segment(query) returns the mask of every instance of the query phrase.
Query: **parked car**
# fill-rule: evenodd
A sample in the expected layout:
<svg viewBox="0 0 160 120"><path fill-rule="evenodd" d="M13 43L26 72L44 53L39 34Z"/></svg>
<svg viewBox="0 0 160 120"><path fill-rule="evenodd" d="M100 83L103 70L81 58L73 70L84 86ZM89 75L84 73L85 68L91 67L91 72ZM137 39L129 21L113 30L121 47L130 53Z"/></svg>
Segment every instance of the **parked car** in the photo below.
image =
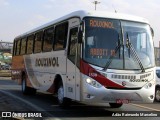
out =
<svg viewBox="0 0 160 120"><path fill-rule="evenodd" d="M1 65L1 69L4 70L10 70L11 66L7 64L3 65Z"/></svg>
<svg viewBox="0 0 160 120"><path fill-rule="evenodd" d="M155 101L156 101L160 102L160 67L156 67L156 82L155 95Z"/></svg>

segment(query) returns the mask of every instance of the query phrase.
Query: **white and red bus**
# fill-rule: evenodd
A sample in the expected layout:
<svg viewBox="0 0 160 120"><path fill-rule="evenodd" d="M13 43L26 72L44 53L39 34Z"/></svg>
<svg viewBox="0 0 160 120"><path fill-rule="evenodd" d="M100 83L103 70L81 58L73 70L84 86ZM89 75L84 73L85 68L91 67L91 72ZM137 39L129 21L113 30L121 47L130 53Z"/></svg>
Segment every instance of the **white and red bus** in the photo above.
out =
<svg viewBox="0 0 160 120"><path fill-rule="evenodd" d="M155 62L153 42L152 37L153 32L147 20L143 18L124 14L103 12L76 11L44 25L23 34L15 38L14 42L12 64L12 79L18 81L18 83L22 85L22 92L25 94L34 94L38 90L46 91L57 95L60 106L64 106L69 104L71 100L88 103L94 102L95 103L109 103L113 107L121 107L123 103L152 103L154 99L155 89Z"/></svg>

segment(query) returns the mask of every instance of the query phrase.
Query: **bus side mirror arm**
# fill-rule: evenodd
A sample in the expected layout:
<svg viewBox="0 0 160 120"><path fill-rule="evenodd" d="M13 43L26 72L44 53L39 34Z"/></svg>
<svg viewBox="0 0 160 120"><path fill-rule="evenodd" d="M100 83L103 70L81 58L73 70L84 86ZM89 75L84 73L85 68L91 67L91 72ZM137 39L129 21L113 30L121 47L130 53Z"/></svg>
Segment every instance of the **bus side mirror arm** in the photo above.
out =
<svg viewBox="0 0 160 120"><path fill-rule="evenodd" d="M82 43L83 33L81 30L79 30L78 35L78 43Z"/></svg>
<svg viewBox="0 0 160 120"><path fill-rule="evenodd" d="M154 31L152 27L150 27L151 32L152 36L153 38L154 36Z"/></svg>
<svg viewBox="0 0 160 120"><path fill-rule="evenodd" d="M82 43L83 36L84 26L84 21L81 21L78 32L78 43Z"/></svg>

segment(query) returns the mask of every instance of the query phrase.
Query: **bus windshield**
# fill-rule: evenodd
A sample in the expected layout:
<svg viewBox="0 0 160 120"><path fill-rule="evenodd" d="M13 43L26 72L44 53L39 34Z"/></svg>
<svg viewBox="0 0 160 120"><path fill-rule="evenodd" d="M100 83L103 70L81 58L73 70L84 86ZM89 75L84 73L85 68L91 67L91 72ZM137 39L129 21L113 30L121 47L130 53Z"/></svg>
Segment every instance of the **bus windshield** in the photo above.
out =
<svg viewBox="0 0 160 120"><path fill-rule="evenodd" d="M100 18L85 18L85 36L83 52L83 59L87 62L94 65L104 68L115 69L140 70L152 67L154 66L154 51L152 38L151 34L150 27L148 24L135 22L118 20L114 19Z"/></svg>

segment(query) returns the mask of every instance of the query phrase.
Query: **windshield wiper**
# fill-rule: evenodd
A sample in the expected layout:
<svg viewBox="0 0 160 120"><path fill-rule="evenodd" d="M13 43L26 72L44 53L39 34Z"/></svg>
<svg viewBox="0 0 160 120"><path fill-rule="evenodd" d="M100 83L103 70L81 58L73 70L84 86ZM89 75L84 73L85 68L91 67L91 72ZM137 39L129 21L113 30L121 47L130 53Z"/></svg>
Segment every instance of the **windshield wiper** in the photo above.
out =
<svg viewBox="0 0 160 120"><path fill-rule="evenodd" d="M144 71L145 73L145 70L141 61L138 56L136 51L132 45L132 43L130 41L128 33L127 32L127 37L126 46L128 49L129 58L131 56L129 55L133 55L133 59L137 61L143 73ZM131 50L132 52L134 54L131 54Z"/></svg>
<svg viewBox="0 0 160 120"><path fill-rule="evenodd" d="M121 46L123 46L120 41L119 34L118 37L118 44L116 48L115 49L115 55L119 49L119 59L120 57L120 50ZM106 71L111 63L113 59L114 56L110 56L108 61L105 66L103 70Z"/></svg>

